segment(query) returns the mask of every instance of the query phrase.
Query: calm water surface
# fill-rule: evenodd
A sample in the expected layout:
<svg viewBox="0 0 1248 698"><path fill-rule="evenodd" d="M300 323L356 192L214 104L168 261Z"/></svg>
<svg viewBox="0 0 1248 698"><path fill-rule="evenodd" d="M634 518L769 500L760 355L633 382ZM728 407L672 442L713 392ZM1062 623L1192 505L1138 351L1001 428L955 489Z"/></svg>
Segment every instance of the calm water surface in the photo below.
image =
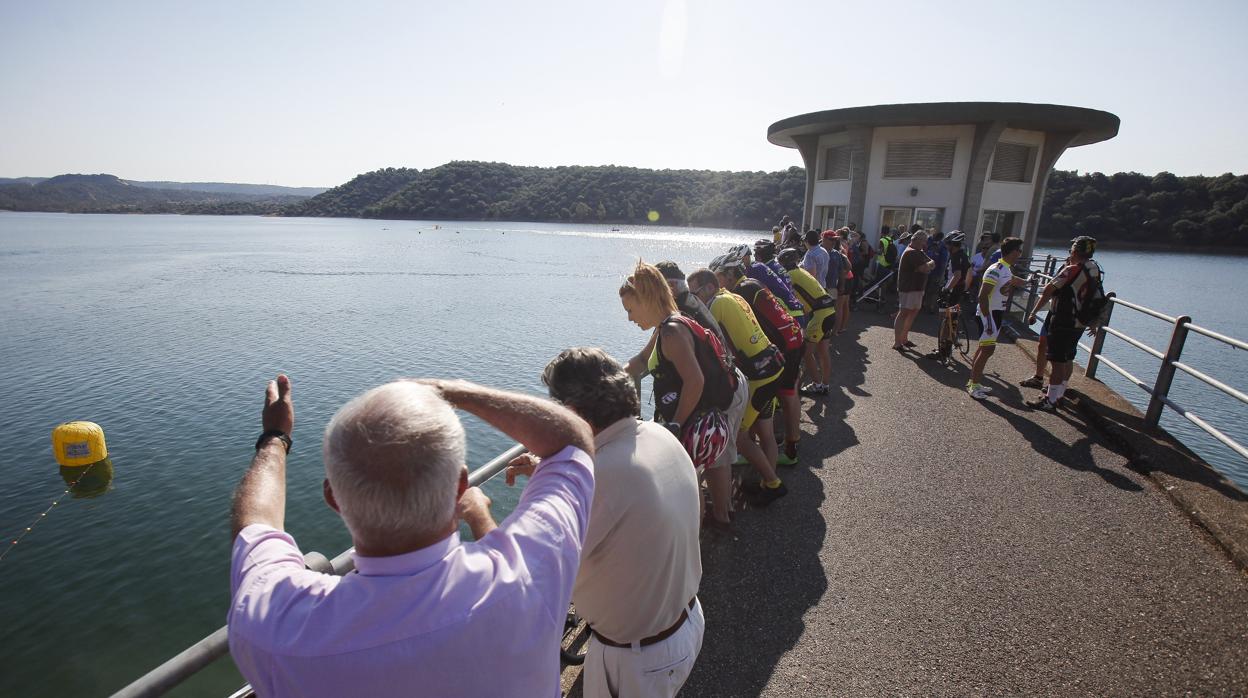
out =
<svg viewBox="0 0 1248 698"><path fill-rule="evenodd" d="M520 223L435 223L347 220L33 214L0 214L0 396L0 473L8 484L0 493L0 536L21 532L64 488L50 451L49 430L62 420L88 419L104 426L116 473L110 492L97 498L63 500L0 565L4 634L0 674L5 695L97 695L113 691L224 623L228 591L228 513L230 494L252 456L265 381L281 370L293 376L296 410L295 446L289 461L287 526L304 549L334 554L350 545L344 528L321 501L319 437L335 408L367 388L400 376L462 377L505 388L541 394L540 370L560 349L579 344L600 346L625 359L646 339L624 316L615 291L637 258L672 259L691 271L733 243L753 240L758 233L725 230L641 228ZM1241 259L1104 251L1108 285L1123 296L1244 337L1248 328L1232 294ZM1247 440L1240 406L1218 402L1180 377L1177 396ZM228 657L177 691L182 695L226 695L242 683ZM469 464L480 464L510 445L506 438L468 418ZM1238 359L1230 350L1189 347L1212 374L1234 381ZM1248 472L1217 446L1198 450L1245 484ZM1117 315L1118 324L1162 347L1167 333ZM509 510L516 493L491 482L496 512ZM1123 345L1112 346L1128 365L1146 366L1150 358ZM1139 391L1122 381L1120 392Z"/></svg>

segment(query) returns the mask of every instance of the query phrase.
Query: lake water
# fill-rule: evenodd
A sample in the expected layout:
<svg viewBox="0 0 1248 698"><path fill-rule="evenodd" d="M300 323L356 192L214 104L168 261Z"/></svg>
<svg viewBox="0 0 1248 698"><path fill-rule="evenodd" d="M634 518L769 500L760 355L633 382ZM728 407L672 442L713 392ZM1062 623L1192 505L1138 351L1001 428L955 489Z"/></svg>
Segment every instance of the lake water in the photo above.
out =
<svg viewBox="0 0 1248 698"><path fill-rule="evenodd" d="M65 489L50 451L50 430L59 422L82 418L104 426L115 471L111 492L95 498L62 500L0 564L0 595L4 600L3 691L7 695L94 695L112 692L222 624L228 600L228 511L231 494L252 453L265 381L281 370L292 376L296 408L295 446L289 461L287 526L304 549L335 554L350 545L345 530L321 500L320 433L336 408L361 391L398 376L463 377L504 388L543 394L539 373L548 360L568 345L597 345L624 360L643 344L646 336L626 319L616 296L619 283L637 259L672 259L690 271L733 244L758 238L757 232L516 223L435 223L328 219L0 214L0 396L0 474L8 484L0 494L0 535L14 536L30 524ZM1102 251L1109 286L1122 296L1245 338L1248 320L1231 293L1243 260L1233 258ZM1241 439L1248 439L1240 405L1212 397L1180 377L1174 395ZM185 695L226 695L242 683L227 657L177 691ZM1192 339L1187 357L1235 384L1235 352ZM506 438L467 418L470 466L483 462L510 445ZM1203 447L1191 440L1206 457L1248 487L1248 470L1219 446ZM1119 312L1114 323L1160 347L1169 334ZM1148 357L1111 339L1110 349L1149 380ZM487 487L501 513L514 502L515 492L495 482ZM1101 376L1129 397L1139 392L1104 368Z"/></svg>

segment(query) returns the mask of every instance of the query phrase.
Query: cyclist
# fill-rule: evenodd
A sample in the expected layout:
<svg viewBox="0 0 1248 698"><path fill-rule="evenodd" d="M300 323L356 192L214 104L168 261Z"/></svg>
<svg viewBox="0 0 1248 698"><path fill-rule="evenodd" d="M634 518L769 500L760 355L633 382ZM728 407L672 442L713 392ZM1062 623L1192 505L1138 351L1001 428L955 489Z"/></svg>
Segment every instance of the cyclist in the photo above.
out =
<svg viewBox="0 0 1248 698"><path fill-rule="evenodd" d="M1077 353L1079 338L1088 328L1081 312L1085 303L1100 284L1103 272L1098 264L1092 260L1096 246L1096 239L1086 236L1079 236L1072 240L1068 262L1046 286L1036 306L1037 311L1056 296L1056 302L1046 321L1049 326L1046 356L1051 365L1049 385L1044 394L1026 404L1032 408L1053 411L1066 389L1066 383L1073 371L1073 362ZM1028 320L1033 324L1037 315L1034 310Z"/></svg>
<svg viewBox="0 0 1248 698"><path fill-rule="evenodd" d="M763 266L780 282L781 287L778 291L772 288L772 284L752 273L746 274L752 278L764 284L775 297L780 300L791 316L798 320L799 326L804 327L808 319L789 278L776 260L777 246L764 239L760 239L754 244L753 257L755 264Z"/></svg>
<svg viewBox="0 0 1248 698"><path fill-rule="evenodd" d="M798 317L803 313L800 303L796 298L790 286L780 279L774 271L765 264L753 260L753 251L747 244L740 244L731 248L723 257L740 261L743 265L747 276L763 285L781 302L791 316Z"/></svg>
<svg viewBox="0 0 1248 698"><path fill-rule="evenodd" d="M707 269L700 269L687 277L691 291L708 306L736 355L738 367L748 380L749 394L736 442L737 449L760 475L762 485L753 493L763 505L787 494L787 489L776 475L775 464L777 458L772 421L776 393L784 366L783 354L770 342L750 307L741 298L721 287L717 274ZM724 254L711 263L714 268L721 270L731 262L744 273L739 257L729 262ZM759 444L753 441L751 434L759 436Z"/></svg>
<svg viewBox="0 0 1248 698"><path fill-rule="evenodd" d="M737 275L738 267L730 265L719 271L721 285L745 299L771 342L784 353L784 369L778 381L777 396L785 408L787 421L798 434L791 433L786 426L788 441L785 452L778 457L777 464L789 466L797 464L796 439L800 431L800 423L792 420L800 413L800 401L796 390L805 349L804 335L796 320L788 314L772 294L756 281Z"/></svg>
<svg viewBox="0 0 1248 698"><path fill-rule="evenodd" d="M956 340L956 331L962 303L971 281L971 264L963 248L965 236L960 230L954 230L944 239L948 258L945 269L946 284L938 294L937 306L940 311L952 317L941 324L937 350L926 355L930 359L947 359Z"/></svg>
<svg viewBox="0 0 1248 698"><path fill-rule="evenodd" d="M655 421L667 426L687 449L699 473L722 454L729 433L726 414L736 390L735 373L723 362L721 345L711 332L679 312L668 285L661 272L653 266L639 261L634 271L620 287L619 296L629 319L644 330L654 330L656 336L653 351L648 358L647 367L654 379Z"/></svg>
<svg viewBox="0 0 1248 698"><path fill-rule="evenodd" d="M981 383L986 363L994 351L1004 318L1009 288L1025 285L1025 279L1013 276L1011 266L1021 255L1023 242L1018 237L1005 238L1001 245L1002 257L984 271L978 298L976 316L979 332L978 348L973 360L971 375L965 388L973 399L982 400L988 396L990 389Z"/></svg>
<svg viewBox="0 0 1248 698"><path fill-rule="evenodd" d="M836 301L810 273L798 264L803 255L799 250L788 248L779 253L779 262L792 282L796 293L805 310L805 316L811 318L805 329L805 338L807 343L806 360L807 373L812 377L812 384L801 390L802 394L817 395L827 395L830 389L827 382L830 378L831 364L828 348L828 340L836 324Z"/></svg>

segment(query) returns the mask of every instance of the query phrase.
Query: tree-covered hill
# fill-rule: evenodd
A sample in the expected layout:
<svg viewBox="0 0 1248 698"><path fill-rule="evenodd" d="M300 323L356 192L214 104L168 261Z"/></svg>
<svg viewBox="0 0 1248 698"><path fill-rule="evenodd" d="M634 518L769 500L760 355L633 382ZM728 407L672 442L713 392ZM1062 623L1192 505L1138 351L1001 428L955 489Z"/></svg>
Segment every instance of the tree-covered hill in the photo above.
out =
<svg viewBox="0 0 1248 698"><path fill-rule="evenodd" d="M1166 171L1152 176L1135 173L1119 173L1107 176L1100 173L1079 174L1067 171L1054 171L1049 180L1039 226L1040 238L1067 239L1084 233L1105 240L1119 240L1135 244L1248 248L1248 175L1224 174L1216 177L1198 176L1179 177Z"/></svg>
<svg viewBox="0 0 1248 698"><path fill-rule="evenodd" d="M621 223L644 223L654 210L663 224L739 227L769 226L783 212L800 212L805 182L804 170L795 167L781 172L722 172L699 170L653 170L612 166L567 166L547 168L478 162L453 162L427 170L380 170L363 175L289 210L293 215L369 217L395 219L551 221Z"/></svg>
<svg viewBox="0 0 1248 698"><path fill-rule="evenodd" d="M15 181L0 185L0 210L90 213L177 213L200 214L248 214L259 215L279 213L283 208L304 199L298 196L262 195L149 188L131 183L109 174L67 174L36 181Z"/></svg>

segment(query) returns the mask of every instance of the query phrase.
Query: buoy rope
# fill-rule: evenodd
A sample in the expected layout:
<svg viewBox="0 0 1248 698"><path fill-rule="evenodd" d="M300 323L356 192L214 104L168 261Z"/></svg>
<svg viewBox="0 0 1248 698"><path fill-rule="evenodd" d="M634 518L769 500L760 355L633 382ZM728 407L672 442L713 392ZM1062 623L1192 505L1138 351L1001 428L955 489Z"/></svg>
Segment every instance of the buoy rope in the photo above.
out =
<svg viewBox="0 0 1248 698"><path fill-rule="evenodd" d="M4 551L0 552L0 562L16 547L25 536L32 532L33 528L40 522L45 519L49 512L58 505L61 500L72 491L75 486L86 476L96 463L91 463L83 472L79 477L72 481L64 491L37 517L14 538L10 542Z"/></svg>

